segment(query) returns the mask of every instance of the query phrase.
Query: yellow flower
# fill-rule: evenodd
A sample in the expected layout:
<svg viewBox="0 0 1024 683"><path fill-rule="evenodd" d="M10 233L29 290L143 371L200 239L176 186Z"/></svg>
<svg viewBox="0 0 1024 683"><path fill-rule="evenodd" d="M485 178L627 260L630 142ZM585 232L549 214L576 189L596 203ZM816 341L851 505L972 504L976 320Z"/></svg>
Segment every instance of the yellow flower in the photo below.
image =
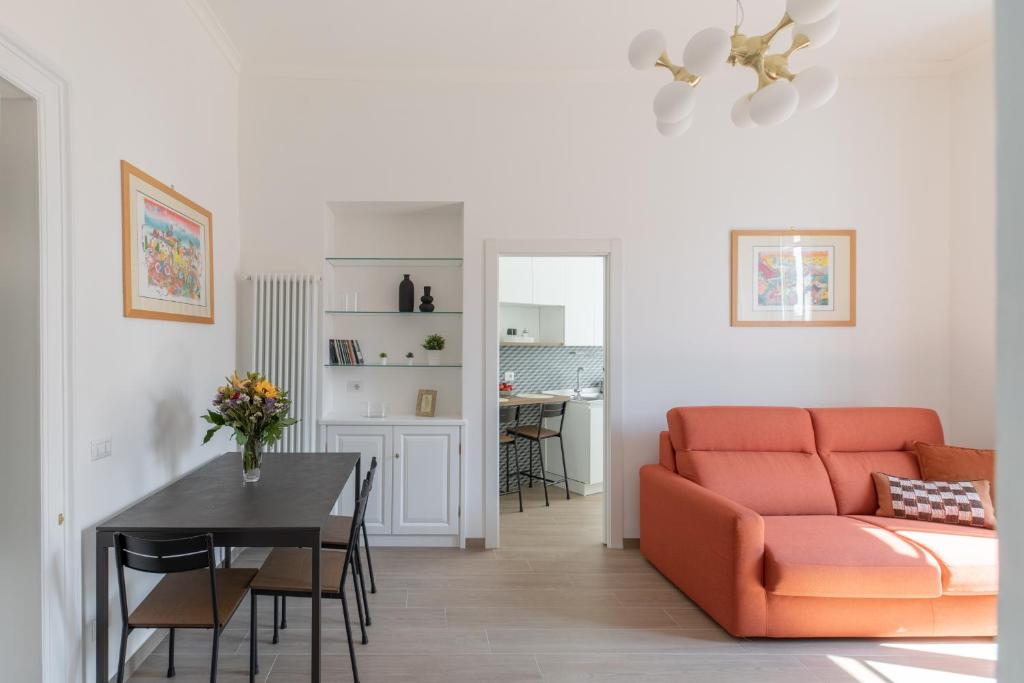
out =
<svg viewBox="0 0 1024 683"><path fill-rule="evenodd" d="M249 383L249 380L238 377L237 371L232 373L230 380L232 386L238 389L243 389L247 387Z"/></svg>
<svg viewBox="0 0 1024 683"><path fill-rule="evenodd" d="M279 393L278 389L268 380L262 378L254 387L255 391L265 397L272 398L276 398Z"/></svg>

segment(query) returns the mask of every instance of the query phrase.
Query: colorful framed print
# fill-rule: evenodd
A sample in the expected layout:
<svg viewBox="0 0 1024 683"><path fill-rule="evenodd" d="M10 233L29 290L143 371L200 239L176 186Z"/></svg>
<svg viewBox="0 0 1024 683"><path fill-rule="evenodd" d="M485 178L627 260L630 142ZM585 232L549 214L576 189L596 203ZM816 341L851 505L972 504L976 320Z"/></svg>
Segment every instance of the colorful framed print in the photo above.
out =
<svg viewBox="0 0 1024 683"><path fill-rule="evenodd" d="M415 416L420 417L434 417L436 412L437 394L436 390L421 389L418 393Z"/></svg>
<svg viewBox="0 0 1024 683"><path fill-rule="evenodd" d="M856 230L799 230L732 230L732 282L731 325L736 326L852 326L856 324Z"/></svg>
<svg viewBox="0 0 1024 683"><path fill-rule="evenodd" d="M213 237L212 213L127 162L121 161L123 253L124 316L212 324L214 320Z"/></svg>

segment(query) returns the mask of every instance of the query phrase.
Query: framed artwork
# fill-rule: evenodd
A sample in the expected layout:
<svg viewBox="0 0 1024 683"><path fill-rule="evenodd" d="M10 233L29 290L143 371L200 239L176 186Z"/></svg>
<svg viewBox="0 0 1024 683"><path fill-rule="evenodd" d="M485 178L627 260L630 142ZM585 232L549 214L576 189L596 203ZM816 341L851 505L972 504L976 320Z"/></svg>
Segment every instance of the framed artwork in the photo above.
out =
<svg viewBox="0 0 1024 683"><path fill-rule="evenodd" d="M437 390L420 389L418 393L415 416L420 417L435 417L437 398Z"/></svg>
<svg viewBox="0 0 1024 683"><path fill-rule="evenodd" d="M856 322L856 230L800 230L732 230L732 277L731 326L854 326Z"/></svg>
<svg viewBox="0 0 1024 683"><path fill-rule="evenodd" d="M122 204L124 313L125 317L133 317L213 324L214 320L213 237L212 213L125 161L121 161Z"/></svg>

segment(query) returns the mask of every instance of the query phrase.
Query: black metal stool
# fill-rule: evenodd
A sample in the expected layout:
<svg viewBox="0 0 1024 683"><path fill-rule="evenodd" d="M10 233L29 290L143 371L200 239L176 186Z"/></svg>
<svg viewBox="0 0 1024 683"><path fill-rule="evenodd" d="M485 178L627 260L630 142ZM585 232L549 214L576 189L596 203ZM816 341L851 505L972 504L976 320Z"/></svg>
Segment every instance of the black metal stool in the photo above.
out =
<svg viewBox="0 0 1024 683"><path fill-rule="evenodd" d="M536 425L517 426L509 432L515 436L527 439L530 443L530 472L520 472L529 477L531 486L534 479L540 479L544 482L545 504L550 506L547 487L549 483L556 484L561 482L548 480L545 473L544 455L541 444L545 439L558 438L563 466L563 483L565 487L566 498L570 499L565 453L562 438L562 432L567 402L563 401L559 403L547 403L542 405ZM533 447L535 443L539 454L541 477L533 475ZM559 418L558 430L549 429L544 427L544 420L550 418Z"/></svg>

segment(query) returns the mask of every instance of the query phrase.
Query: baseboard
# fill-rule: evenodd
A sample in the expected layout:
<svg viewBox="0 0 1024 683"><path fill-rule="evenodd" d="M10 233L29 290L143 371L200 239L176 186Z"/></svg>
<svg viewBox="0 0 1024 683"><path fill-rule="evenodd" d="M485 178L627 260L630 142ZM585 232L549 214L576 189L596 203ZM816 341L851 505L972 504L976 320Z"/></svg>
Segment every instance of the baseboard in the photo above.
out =
<svg viewBox="0 0 1024 683"><path fill-rule="evenodd" d="M623 538L623 549L638 549L640 546L640 538Z"/></svg>

